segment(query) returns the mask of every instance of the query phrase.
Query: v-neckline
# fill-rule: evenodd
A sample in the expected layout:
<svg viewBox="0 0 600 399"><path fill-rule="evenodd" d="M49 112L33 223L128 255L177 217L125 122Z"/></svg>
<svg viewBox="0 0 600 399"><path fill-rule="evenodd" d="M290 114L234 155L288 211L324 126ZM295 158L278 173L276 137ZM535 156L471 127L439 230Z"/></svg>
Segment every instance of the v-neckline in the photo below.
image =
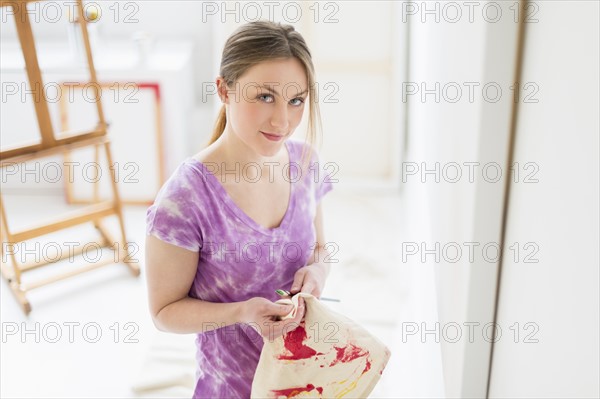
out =
<svg viewBox="0 0 600 399"><path fill-rule="evenodd" d="M188 158L192 162L200 166L204 173L208 177L207 181L220 195L224 202L233 214L237 216L249 226L256 230L265 234L272 234L279 231L287 226L295 208L295 200L293 179L288 175L288 181L290 186L288 202L286 211L278 227L269 228L262 225L249 216L233 199L219 180L206 166L203 162L193 157ZM292 152L287 140L284 145L288 153L288 165L292 163ZM288 167L288 174L291 174L292 167Z"/></svg>

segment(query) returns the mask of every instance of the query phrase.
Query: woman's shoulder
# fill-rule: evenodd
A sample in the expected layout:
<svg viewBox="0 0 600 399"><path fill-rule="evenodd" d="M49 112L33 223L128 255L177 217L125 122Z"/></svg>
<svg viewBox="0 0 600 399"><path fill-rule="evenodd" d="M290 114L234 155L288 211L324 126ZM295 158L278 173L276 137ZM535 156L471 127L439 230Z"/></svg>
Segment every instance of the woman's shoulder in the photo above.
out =
<svg viewBox="0 0 600 399"><path fill-rule="evenodd" d="M290 138L285 142L290 146L295 149L299 149L301 150L306 148L307 149L312 148L312 146L304 140L297 138Z"/></svg>
<svg viewBox="0 0 600 399"><path fill-rule="evenodd" d="M202 163L213 162L217 162L219 159L217 154L215 150L212 146L209 146L204 148L195 154L188 158L197 162Z"/></svg>
<svg viewBox="0 0 600 399"><path fill-rule="evenodd" d="M315 162L319 158L316 149L310 144L303 140L294 138L291 138L287 140L289 151L292 159L299 163L303 156L309 157L311 163Z"/></svg>
<svg viewBox="0 0 600 399"><path fill-rule="evenodd" d="M207 189L210 185L210 180L208 171L200 159L192 156L186 158L179 164L162 185L156 197L155 202L160 202L166 200L176 200L183 203L196 203L207 195Z"/></svg>

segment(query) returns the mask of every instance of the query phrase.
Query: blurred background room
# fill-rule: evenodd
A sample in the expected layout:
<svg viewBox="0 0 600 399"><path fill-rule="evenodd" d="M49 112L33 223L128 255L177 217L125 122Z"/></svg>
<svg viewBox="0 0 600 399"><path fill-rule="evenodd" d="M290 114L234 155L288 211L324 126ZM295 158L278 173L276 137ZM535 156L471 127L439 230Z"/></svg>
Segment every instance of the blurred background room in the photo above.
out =
<svg viewBox="0 0 600 399"><path fill-rule="evenodd" d="M600 398L599 307L599 47L599 3L595 1L225 1L109 0L82 2L97 83L93 85L76 0L0 1L0 95L2 245L0 394L1 398L110 398L191 397L195 381L194 336L158 332L148 310L144 265L145 215L159 189L182 161L206 147L220 106L215 83L225 39L242 23L265 19L293 25L305 37L314 59L324 134L317 145L322 163L333 173L334 189L323 201L326 240L335 248L333 268L323 295L341 300L327 305L363 325L389 347L393 354L371 398ZM25 60L34 58L39 62L41 85L31 87ZM99 96L112 158L106 157L96 96ZM31 22L32 36L17 28L25 16ZM43 150L39 137L65 146ZM89 140L76 145L75 133L89 133ZM306 118L293 136L304 139ZM35 47L19 45L33 38Z"/></svg>

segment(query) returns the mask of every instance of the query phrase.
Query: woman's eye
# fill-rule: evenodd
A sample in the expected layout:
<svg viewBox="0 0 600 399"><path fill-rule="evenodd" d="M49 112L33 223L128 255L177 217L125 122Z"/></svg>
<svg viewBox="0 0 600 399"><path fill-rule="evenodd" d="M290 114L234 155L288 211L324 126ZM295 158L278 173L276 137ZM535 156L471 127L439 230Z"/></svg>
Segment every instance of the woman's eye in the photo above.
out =
<svg viewBox="0 0 600 399"><path fill-rule="evenodd" d="M274 101L274 99L272 95L268 94L263 94L265 95L259 95L258 99L259 98L262 102L263 101L267 103L270 103Z"/></svg>
<svg viewBox="0 0 600 399"><path fill-rule="evenodd" d="M292 100L289 102L293 105L298 106L302 105L303 102L304 104L304 99L302 98L296 98Z"/></svg>

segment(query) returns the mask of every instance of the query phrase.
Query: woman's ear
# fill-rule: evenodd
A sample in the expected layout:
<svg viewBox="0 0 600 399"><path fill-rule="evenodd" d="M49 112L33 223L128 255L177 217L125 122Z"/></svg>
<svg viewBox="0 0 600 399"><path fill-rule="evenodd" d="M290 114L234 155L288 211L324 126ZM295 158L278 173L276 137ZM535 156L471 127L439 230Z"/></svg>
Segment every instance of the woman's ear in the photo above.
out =
<svg viewBox="0 0 600 399"><path fill-rule="evenodd" d="M219 96L223 104L227 104L229 103L228 90L226 81L220 76L219 75L216 79L217 93Z"/></svg>

